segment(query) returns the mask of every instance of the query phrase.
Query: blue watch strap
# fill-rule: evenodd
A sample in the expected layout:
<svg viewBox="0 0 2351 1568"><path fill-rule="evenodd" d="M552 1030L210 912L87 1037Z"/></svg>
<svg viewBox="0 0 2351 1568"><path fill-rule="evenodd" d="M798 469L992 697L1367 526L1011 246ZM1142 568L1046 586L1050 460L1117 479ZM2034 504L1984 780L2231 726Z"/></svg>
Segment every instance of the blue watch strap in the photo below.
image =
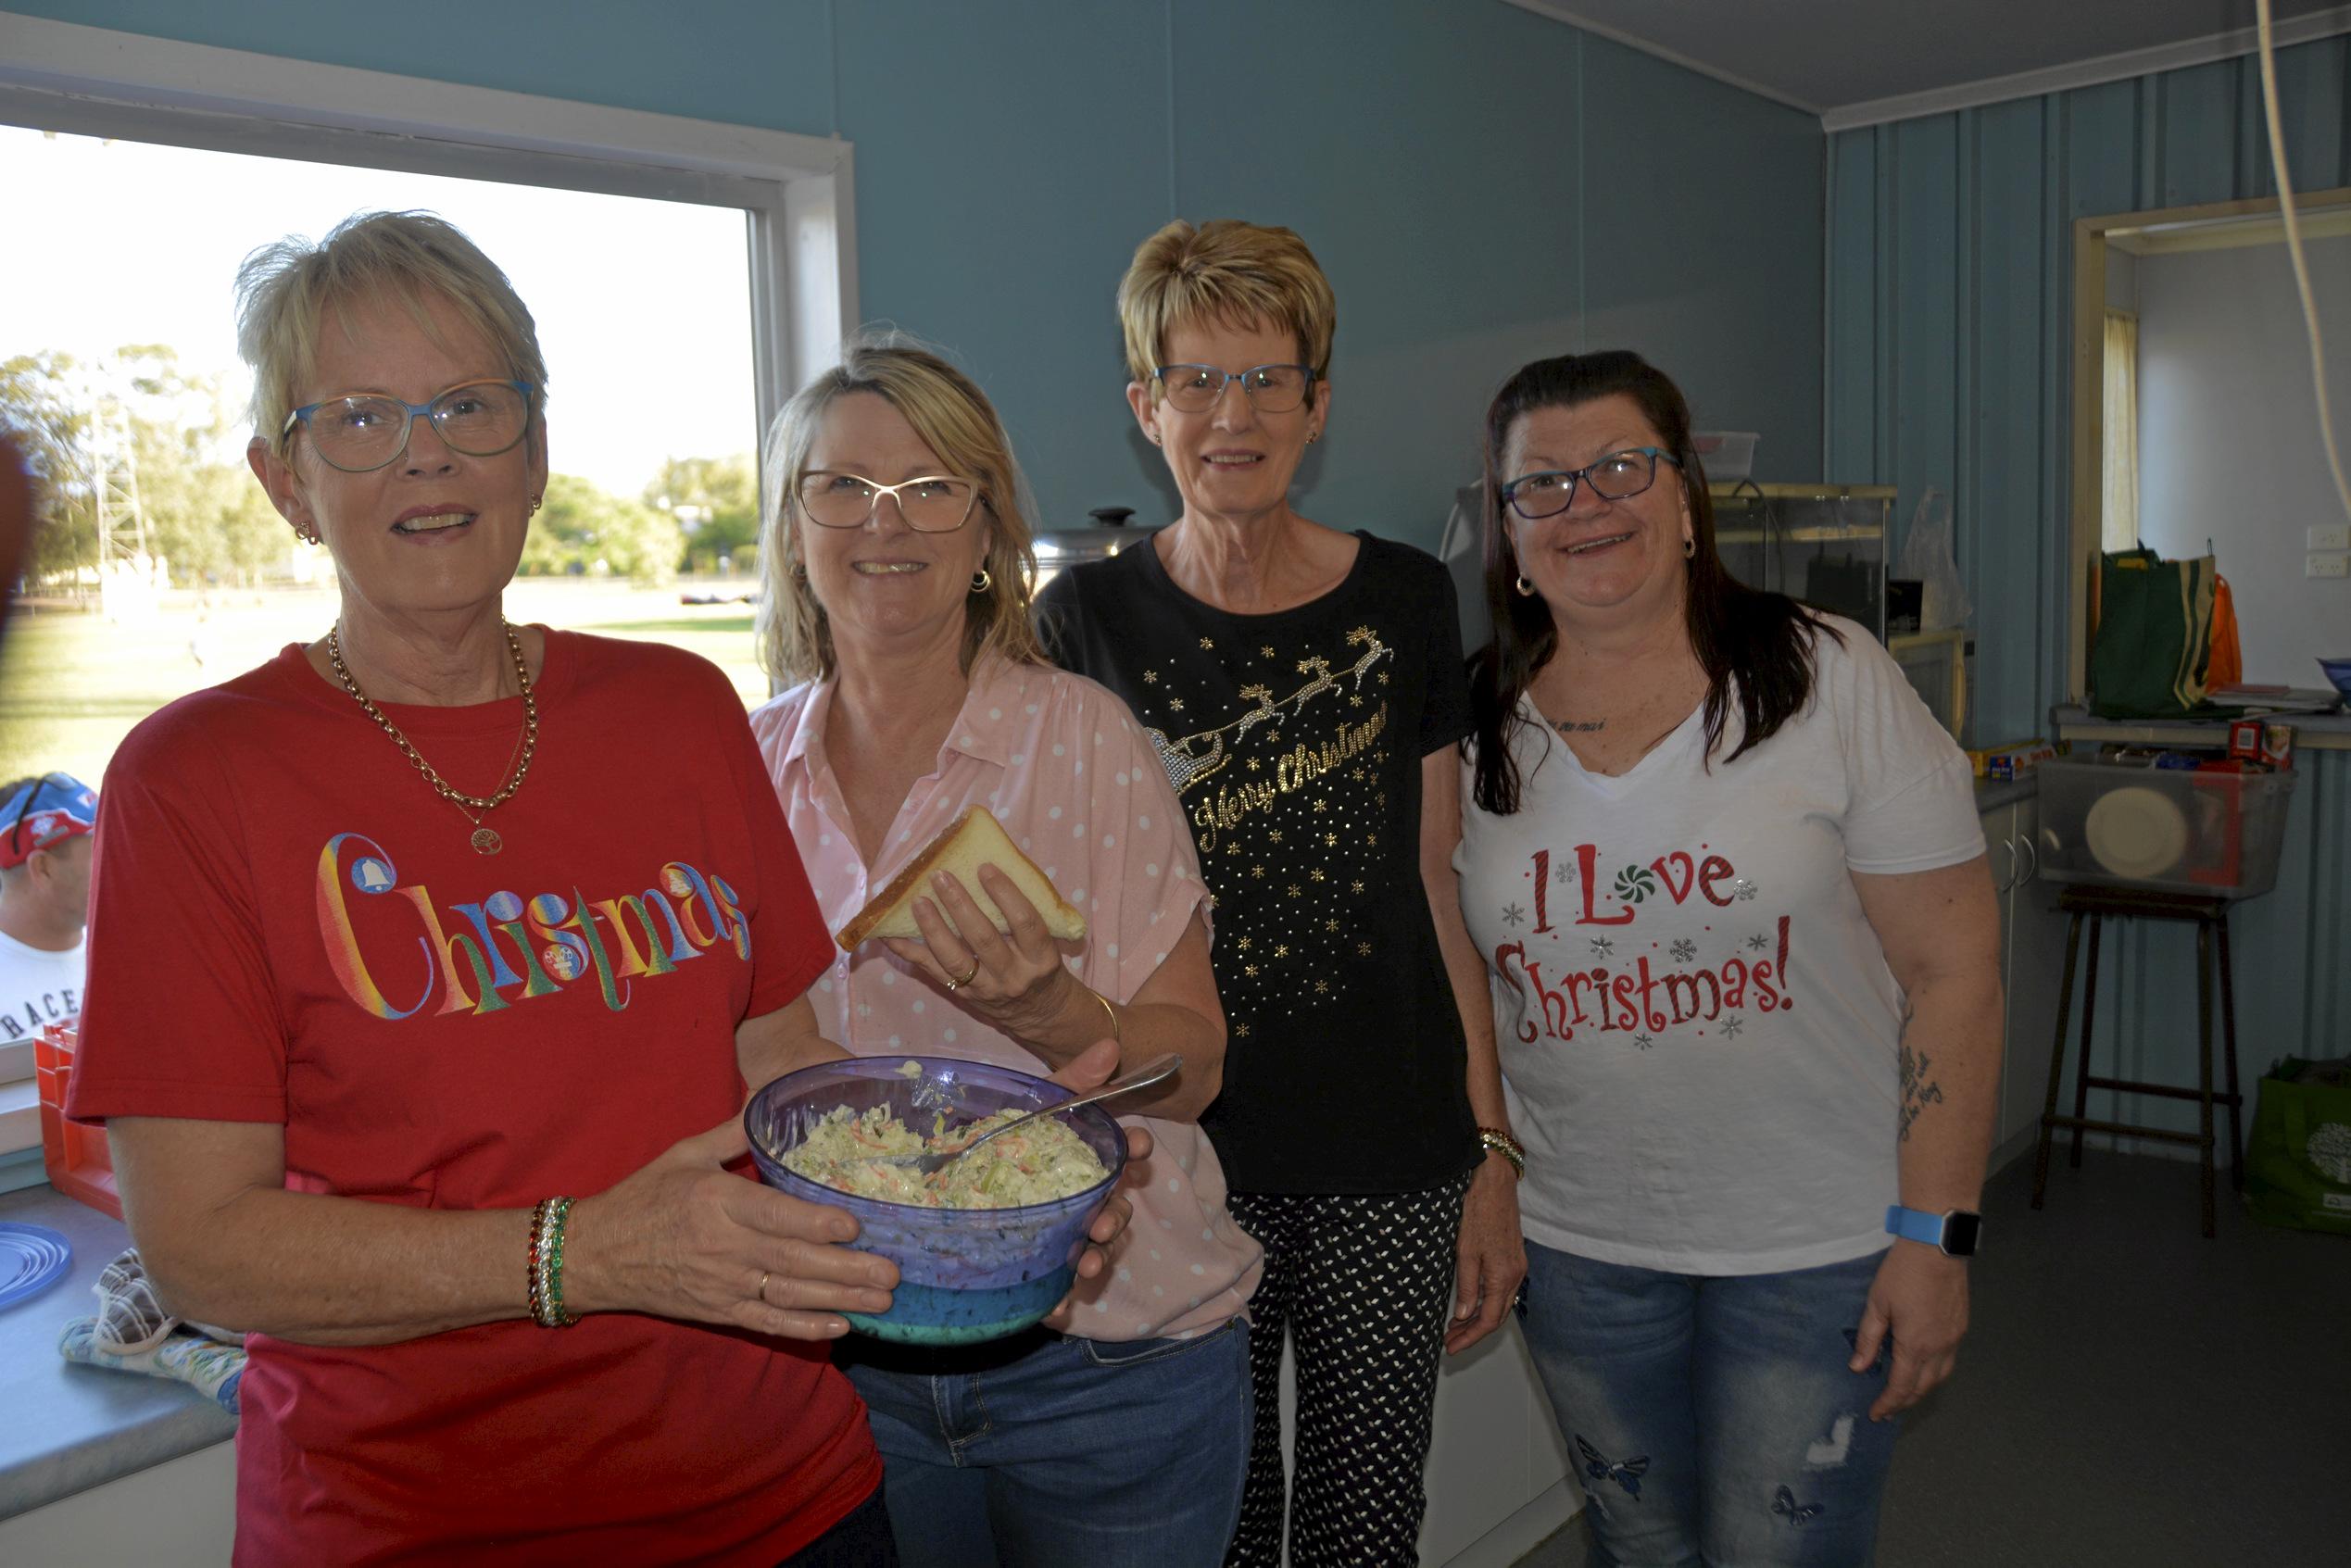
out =
<svg viewBox="0 0 2351 1568"><path fill-rule="evenodd" d="M1894 1205L1887 1209L1884 1229L1891 1235L1940 1248L1944 1240L1946 1215Z"/></svg>

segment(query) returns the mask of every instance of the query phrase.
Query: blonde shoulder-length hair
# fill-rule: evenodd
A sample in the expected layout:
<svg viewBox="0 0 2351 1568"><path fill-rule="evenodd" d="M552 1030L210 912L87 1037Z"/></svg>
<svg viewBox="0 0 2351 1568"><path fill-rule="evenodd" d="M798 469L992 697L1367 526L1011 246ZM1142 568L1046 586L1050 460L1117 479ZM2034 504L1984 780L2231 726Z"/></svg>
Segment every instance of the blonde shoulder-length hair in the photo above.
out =
<svg viewBox="0 0 2351 1568"><path fill-rule="evenodd" d="M833 676L837 665L826 611L811 591L794 520L798 487L817 433L833 403L849 394L874 393L894 408L952 474L975 481L980 489L973 524L990 525L993 533L983 564L990 584L969 596L961 665L967 671L984 651L1014 662L1043 662L1044 656L1030 618L1035 563L1026 490L1000 419L980 387L937 351L893 329L867 329L844 344L840 364L821 373L785 405L772 423L763 447L761 601L757 620L760 658L769 676L784 687Z"/></svg>

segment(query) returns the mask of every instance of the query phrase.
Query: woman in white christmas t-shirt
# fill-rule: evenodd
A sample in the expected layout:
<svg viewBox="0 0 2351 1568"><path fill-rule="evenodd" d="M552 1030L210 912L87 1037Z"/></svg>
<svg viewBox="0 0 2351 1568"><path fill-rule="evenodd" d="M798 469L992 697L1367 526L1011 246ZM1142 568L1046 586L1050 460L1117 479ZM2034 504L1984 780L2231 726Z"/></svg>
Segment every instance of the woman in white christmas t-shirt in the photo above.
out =
<svg viewBox="0 0 2351 1568"><path fill-rule="evenodd" d="M1477 727L1465 747L1462 908L1490 972L1512 1123L1528 1147L1520 1205L1530 1260L1525 1328L1588 1499L1603 1561L1867 1563L1897 1413L1950 1374L1967 1317L1966 1263L1991 1135L2000 1044L1997 916L1966 761L1867 631L1731 580L1716 554L1710 504L1679 390L1639 356L1620 351L1536 361L1507 382L1487 416L1487 586L1497 635L1475 671Z"/></svg>

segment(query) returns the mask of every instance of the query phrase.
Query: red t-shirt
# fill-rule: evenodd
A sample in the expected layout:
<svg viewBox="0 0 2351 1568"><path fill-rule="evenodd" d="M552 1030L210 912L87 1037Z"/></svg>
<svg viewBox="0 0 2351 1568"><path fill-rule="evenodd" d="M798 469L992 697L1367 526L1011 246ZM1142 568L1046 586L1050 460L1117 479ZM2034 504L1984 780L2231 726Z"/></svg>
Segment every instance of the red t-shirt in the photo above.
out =
<svg viewBox="0 0 2351 1568"><path fill-rule="evenodd" d="M125 740L103 786L87 1000L70 1113L283 1123L287 1187L430 1209L526 1208L549 1194L593 1195L740 1110L735 1024L791 1003L825 967L832 947L735 692L710 664L673 648L550 633L538 693L540 740L526 783L487 819L504 842L493 858L471 847L472 823L431 790L388 737L292 646L267 666L165 708ZM336 1349L252 1336L238 1451L237 1563L775 1563L823 1532L872 1493L881 1472L861 1410L825 1348L634 1314L600 1313L557 1333L517 1319L386 1346ZM452 709L385 705L384 712L457 787L483 792L509 767L522 730L520 699ZM522 1312L526 1259L518 1247L513 1285Z"/></svg>

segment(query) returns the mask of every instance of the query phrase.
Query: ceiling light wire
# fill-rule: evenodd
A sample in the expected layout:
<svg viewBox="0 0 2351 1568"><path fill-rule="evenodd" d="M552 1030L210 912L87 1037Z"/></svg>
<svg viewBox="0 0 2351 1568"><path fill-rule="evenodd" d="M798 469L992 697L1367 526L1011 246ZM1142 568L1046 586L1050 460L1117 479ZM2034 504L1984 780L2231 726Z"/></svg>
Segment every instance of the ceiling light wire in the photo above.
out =
<svg viewBox="0 0 2351 1568"><path fill-rule="evenodd" d="M2270 0L2257 0L2259 58L2268 135L2291 262L2306 322L2320 433L2333 482L2346 516L2351 518L2351 490L2334 436L2320 323L2302 245L2299 224L2284 152L2275 71Z"/></svg>

